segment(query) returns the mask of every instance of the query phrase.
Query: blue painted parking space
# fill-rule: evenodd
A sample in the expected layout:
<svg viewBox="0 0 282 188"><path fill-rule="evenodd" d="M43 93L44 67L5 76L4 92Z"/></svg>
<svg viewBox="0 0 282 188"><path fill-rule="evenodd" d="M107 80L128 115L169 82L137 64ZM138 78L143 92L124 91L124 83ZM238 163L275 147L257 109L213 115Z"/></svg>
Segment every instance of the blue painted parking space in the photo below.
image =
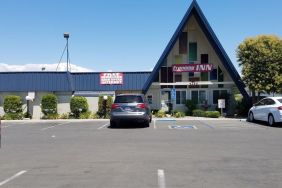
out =
<svg viewBox="0 0 282 188"><path fill-rule="evenodd" d="M193 125L172 125L168 127L171 129L197 129L197 127Z"/></svg>

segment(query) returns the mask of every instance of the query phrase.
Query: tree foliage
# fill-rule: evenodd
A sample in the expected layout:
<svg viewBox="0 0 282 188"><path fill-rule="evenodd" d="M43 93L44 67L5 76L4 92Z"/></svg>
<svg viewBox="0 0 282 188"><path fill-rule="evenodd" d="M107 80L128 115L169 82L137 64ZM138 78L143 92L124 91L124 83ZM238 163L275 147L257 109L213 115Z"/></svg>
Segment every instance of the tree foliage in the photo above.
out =
<svg viewBox="0 0 282 188"><path fill-rule="evenodd" d="M4 111L5 113L4 118L8 120L15 120L22 119L23 117L22 100L20 96L10 95L9 95L4 98Z"/></svg>
<svg viewBox="0 0 282 188"><path fill-rule="evenodd" d="M58 101L56 95L52 94L47 94L43 96L41 102L41 109L42 113L46 116L50 114L57 114L57 105Z"/></svg>
<svg viewBox="0 0 282 188"><path fill-rule="evenodd" d="M71 98L70 105L71 112L72 112L75 118L80 118L80 115L89 111L89 106L86 98L82 96L75 96Z"/></svg>
<svg viewBox="0 0 282 188"><path fill-rule="evenodd" d="M97 113L100 118L104 118L102 117L106 118L109 117L110 112L113 101L113 98L110 96L107 97L106 105L106 109L104 109L104 101L103 96L99 96L98 106L98 110Z"/></svg>
<svg viewBox="0 0 282 188"><path fill-rule="evenodd" d="M255 91L261 93L261 92L272 93L277 93L282 92L282 39L276 36L272 35L263 35L252 38L249 38L243 41L239 46L237 50L237 56L239 63L242 68L243 80L248 86L250 90Z"/></svg>

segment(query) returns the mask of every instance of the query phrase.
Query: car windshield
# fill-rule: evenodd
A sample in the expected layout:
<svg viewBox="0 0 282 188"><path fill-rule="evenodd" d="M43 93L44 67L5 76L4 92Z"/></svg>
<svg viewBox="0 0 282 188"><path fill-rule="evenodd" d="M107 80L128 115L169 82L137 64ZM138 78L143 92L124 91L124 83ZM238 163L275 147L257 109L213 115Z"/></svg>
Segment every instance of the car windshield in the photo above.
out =
<svg viewBox="0 0 282 188"><path fill-rule="evenodd" d="M282 99L276 99L281 103L282 103Z"/></svg>
<svg viewBox="0 0 282 188"><path fill-rule="evenodd" d="M115 100L115 103L142 103L143 101L142 102L142 98L141 96L131 95L128 95L124 96L117 96Z"/></svg>

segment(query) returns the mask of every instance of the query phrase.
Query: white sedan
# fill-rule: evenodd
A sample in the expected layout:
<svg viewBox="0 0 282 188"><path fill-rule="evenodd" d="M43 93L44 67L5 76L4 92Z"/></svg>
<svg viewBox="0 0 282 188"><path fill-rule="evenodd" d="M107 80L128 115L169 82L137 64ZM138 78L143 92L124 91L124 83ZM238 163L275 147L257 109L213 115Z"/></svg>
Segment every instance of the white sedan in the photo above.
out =
<svg viewBox="0 0 282 188"><path fill-rule="evenodd" d="M276 123L282 122L282 97L268 97L261 100L257 103L253 105L253 106L249 111L248 116L248 120L252 122L256 120L264 121L268 123L268 125L272 126Z"/></svg>

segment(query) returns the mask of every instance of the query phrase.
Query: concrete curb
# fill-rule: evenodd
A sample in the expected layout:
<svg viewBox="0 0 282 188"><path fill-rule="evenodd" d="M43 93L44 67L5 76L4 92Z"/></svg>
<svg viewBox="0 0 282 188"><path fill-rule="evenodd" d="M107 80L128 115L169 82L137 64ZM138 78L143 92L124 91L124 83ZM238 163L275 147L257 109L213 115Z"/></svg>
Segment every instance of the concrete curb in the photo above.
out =
<svg viewBox="0 0 282 188"><path fill-rule="evenodd" d="M57 122L95 122L99 121L103 122L105 121L109 121L109 119L58 119L54 120L1 120L2 123L7 123L5 122L14 123L41 123L50 122L48 123ZM207 120L222 121L227 121L225 120L234 121L246 121L246 118L241 119L231 118L212 118L196 117L192 117L188 116L190 117L178 118L154 118L151 120L160 121L177 121L198 120L203 121Z"/></svg>
<svg viewBox="0 0 282 188"><path fill-rule="evenodd" d="M222 121L230 120L231 121L246 121L246 119L242 118L244 119L232 118L221 118L223 117L217 118L213 118L197 117L186 117L182 118L153 118L153 120L160 121L176 121L177 119L177 121L181 120L179 121L188 120L199 120L203 121L207 120Z"/></svg>
<svg viewBox="0 0 282 188"><path fill-rule="evenodd" d="M2 123L7 123L5 122L14 123L39 123L44 122L42 123L47 122L51 123L54 122L86 122L99 121L103 122L104 121L109 121L109 119L58 119L54 120L1 120Z"/></svg>

